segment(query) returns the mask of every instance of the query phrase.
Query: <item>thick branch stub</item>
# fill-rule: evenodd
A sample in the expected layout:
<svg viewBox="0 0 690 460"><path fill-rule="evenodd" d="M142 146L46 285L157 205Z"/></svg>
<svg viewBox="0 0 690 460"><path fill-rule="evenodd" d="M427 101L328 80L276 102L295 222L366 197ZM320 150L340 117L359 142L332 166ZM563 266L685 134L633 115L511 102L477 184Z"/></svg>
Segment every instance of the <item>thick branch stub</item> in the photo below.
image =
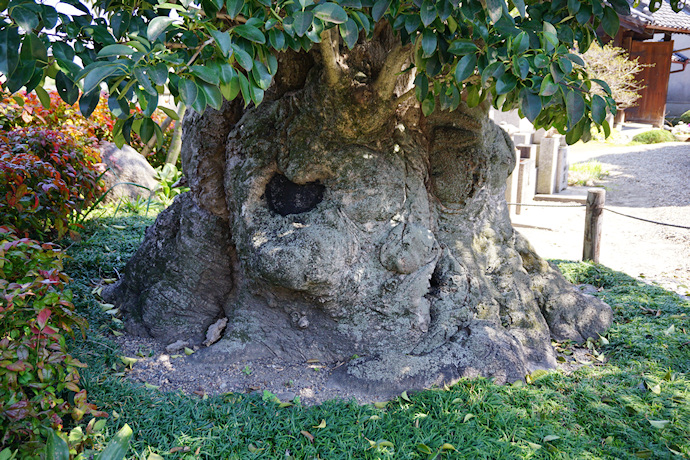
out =
<svg viewBox="0 0 690 460"><path fill-rule="evenodd" d="M340 79L342 73L337 61L336 55L333 43L331 29L322 31L321 38L320 49L323 60L327 82L329 86L333 87L337 85Z"/></svg>
<svg viewBox="0 0 690 460"><path fill-rule="evenodd" d="M389 54L384 64L374 85L375 92L378 98L382 100L390 100L394 93L399 74L404 64L409 58L409 54L411 49L411 45L397 45Z"/></svg>

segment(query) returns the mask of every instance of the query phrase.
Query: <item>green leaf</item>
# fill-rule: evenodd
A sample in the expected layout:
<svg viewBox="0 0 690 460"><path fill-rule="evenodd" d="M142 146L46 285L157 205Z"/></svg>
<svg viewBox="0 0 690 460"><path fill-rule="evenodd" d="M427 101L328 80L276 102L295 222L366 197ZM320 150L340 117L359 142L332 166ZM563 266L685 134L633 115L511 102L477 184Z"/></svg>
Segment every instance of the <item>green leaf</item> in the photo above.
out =
<svg viewBox="0 0 690 460"><path fill-rule="evenodd" d="M478 106L481 101L481 97L478 85L469 85L467 88L467 96L466 100L468 107L472 108Z"/></svg>
<svg viewBox="0 0 690 460"><path fill-rule="evenodd" d="M215 72L209 68L204 66L194 65L190 67L191 73L202 80L217 86L220 82L220 76Z"/></svg>
<svg viewBox="0 0 690 460"><path fill-rule="evenodd" d="M601 86L604 91L609 95L611 95L611 90L609 86L605 81L598 79L591 79L591 81L596 83L600 86Z"/></svg>
<svg viewBox="0 0 690 460"><path fill-rule="evenodd" d="M429 0L424 0L420 8L420 18L424 26L427 27L437 18L438 14L436 7L433 1Z"/></svg>
<svg viewBox="0 0 690 460"><path fill-rule="evenodd" d="M230 36L228 32L224 32L211 29L210 33L216 42L224 57L228 57L232 50L232 41Z"/></svg>
<svg viewBox="0 0 690 460"><path fill-rule="evenodd" d="M108 62L102 62L104 63L93 67L87 73L83 83L83 92L89 93L100 87L100 83L110 76L117 74L122 74L122 70L120 66L116 64L112 64Z"/></svg>
<svg viewBox="0 0 690 460"><path fill-rule="evenodd" d="M486 0L486 7L488 11L489 16L494 24L499 21L503 15L504 9L507 10L507 6L504 0Z"/></svg>
<svg viewBox="0 0 690 460"><path fill-rule="evenodd" d="M133 433L129 425L125 424L118 432L105 448L96 458L98 460L122 460L126 455L128 448L130 439Z"/></svg>
<svg viewBox="0 0 690 460"><path fill-rule="evenodd" d="M523 31L513 40L512 47L513 54L519 55L525 52L529 47L529 37L527 33Z"/></svg>
<svg viewBox="0 0 690 460"><path fill-rule="evenodd" d="M555 83L551 74L547 74L542 81L540 89L539 95L547 97L552 95L556 93L560 87Z"/></svg>
<svg viewBox="0 0 690 460"><path fill-rule="evenodd" d="M269 88L272 82L272 76L269 72L267 68L262 62L255 60L252 71L252 75L254 80L257 84L260 89L266 90Z"/></svg>
<svg viewBox="0 0 690 460"><path fill-rule="evenodd" d="M506 94L514 90L517 84L517 78L511 73L506 73L497 80L496 85L496 94L499 95Z"/></svg>
<svg viewBox="0 0 690 460"><path fill-rule="evenodd" d="M154 66L146 66L147 73L154 83L156 85L163 85L167 82L168 78L168 67L163 63L159 63Z"/></svg>
<svg viewBox="0 0 690 460"><path fill-rule="evenodd" d="M45 64L48 62L48 57L47 50L44 43L38 36L33 33L29 33L31 34L26 35L23 41L22 48L22 54L23 54L25 46L29 52L30 57L35 60Z"/></svg>
<svg viewBox="0 0 690 460"><path fill-rule="evenodd" d="M198 88L196 84L193 80L185 78L180 78L179 86L180 90L180 94L183 102L186 106L191 107L195 102L198 96Z"/></svg>
<svg viewBox="0 0 690 460"><path fill-rule="evenodd" d="M170 108L163 106L157 107L166 114L166 116L175 121L179 121L179 117L178 113L174 110Z"/></svg>
<svg viewBox="0 0 690 460"><path fill-rule="evenodd" d="M68 105L72 105L78 101L79 95L79 90L72 80L68 77L61 71L59 71L55 78L56 87L59 95Z"/></svg>
<svg viewBox="0 0 690 460"><path fill-rule="evenodd" d="M252 42L261 44L265 44L266 40L264 35L261 30L247 23L248 24L241 24L230 29L235 33L244 38Z"/></svg>
<svg viewBox="0 0 690 460"><path fill-rule="evenodd" d="M426 455L430 455L433 453L431 449L431 448L424 444L421 443L417 445L417 450L421 453Z"/></svg>
<svg viewBox="0 0 690 460"><path fill-rule="evenodd" d="M45 448L46 460L69 460L69 448L66 441L59 436L52 428L48 428L48 437Z"/></svg>
<svg viewBox="0 0 690 460"><path fill-rule="evenodd" d="M454 74L455 81L459 83L465 80L474 73L477 63L477 56L474 54L468 54L461 58L456 66Z"/></svg>
<svg viewBox="0 0 690 460"><path fill-rule="evenodd" d="M292 25L294 30L296 34L300 37L304 36L311 26L314 18L312 11L297 11L293 16L294 21ZM349 21L353 21L350 18Z"/></svg>
<svg viewBox="0 0 690 460"><path fill-rule="evenodd" d="M543 442L551 442L560 439L560 436L554 435L548 435L543 438Z"/></svg>
<svg viewBox="0 0 690 460"><path fill-rule="evenodd" d="M159 36L162 33L172 24L175 22L175 18L159 16L161 17L156 17L148 24L147 31L147 37L150 42L154 42Z"/></svg>
<svg viewBox="0 0 690 460"><path fill-rule="evenodd" d="M436 33L429 29L424 29L422 36L422 48L424 57L429 57L436 51L437 45L437 40Z"/></svg>
<svg viewBox="0 0 690 460"><path fill-rule="evenodd" d="M388 10L392 1L393 0L377 0L372 8L372 17L375 22L378 22Z"/></svg>
<svg viewBox="0 0 690 460"><path fill-rule="evenodd" d="M251 98L250 85L249 81L245 75L241 73L238 74L240 90L243 98L244 103L244 107L247 107L251 102Z"/></svg>
<svg viewBox="0 0 690 460"><path fill-rule="evenodd" d="M104 57L119 56L124 55L131 56L136 50L127 45L117 44L109 45L102 48L98 53L98 57Z"/></svg>
<svg viewBox="0 0 690 460"><path fill-rule="evenodd" d="M286 44L285 37L283 31L276 29L271 29L269 32L269 41L272 47L277 50L281 51L286 48Z"/></svg>
<svg viewBox="0 0 690 460"><path fill-rule="evenodd" d="M97 89L89 93L83 93L79 99L79 106L81 114L87 119L93 112L97 106L100 99L100 89Z"/></svg>
<svg viewBox="0 0 690 460"><path fill-rule="evenodd" d="M519 94L519 105L523 115L531 122L534 123L534 122L541 112L542 106L541 98L537 95L533 93L526 88L522 88Z"/></svg>
<svg viewBox="0 0 690 460"><path fill-rule="evenodd" d="M147 143L153 137L154 133L154 126L155 122L150 118L144 118L139 126L138 133L143 143Z"/></svg>
<svg viewBox="0 0 690 460"><path fill-rule="evenodd" d="M136 67L133 71L134 75L137 80L141 85L146 93L153 95L158 95L157 91L154 87L145 69L141 67Z"/></svg>
<svg viewBox="0 0 690 460"><path fill-rule="evenodd" d="M521 17L526 17L526 6L524 0L513 0L513 3Z"/></svg>
<svg viewBox="0 0 690 460"><path fill-rule="evenodd" d="M606 6L604 10L602 21L602 26L607 35L614 38L618 31L620 25L620 21L617 13L612 7Z"/></svg>
<svg viewBox="0 0 690 460"><path fill-rule="evenodd" d="M468 39L460 39L452 42L448 48L448 52L457 55L466 55L472 53L476 53L478 50L478 48L474 42Z"/></svg>
<svg viewBox="0 0 690 460"><path fill-rule="evenodd" d="M51 101L49 95L42 86L37 86L35 89L37 96L43 107L43 108L48 109L50 108Z"/></svg>
<svg viewBox="0 0 690 460"><path fill-rule="evenodd" d="M20 45L20 37L17 28L11 27L5 27L0 32L0 72L7 77L15 71L19 62L19 57L17 51Z"/></svg>
<svg viewBox="0 0 690 460"><path fill-rule="evenodd" d="M348 16L345 10L339 5L335 3L329 2L318 4L314 9L313 13L315 17L320 19L323 21L338 24L344 23L348 20Z"/></svg>
<svg viewBox="0 0 690 460"><path fill-rule="evenodd" d="M217 86L211 85L201 81L200 87L204 94L206 99L206 103L210 106L216 110L220 110L222 106L223 98L221 92ZM185 354L192 354L187 352L187 348L185 348Z"/></svg>
<svg viewBox="0 0 690 460"><path fill-rule="evenodd" d="M422 102L422 111L425 116L429 116L434 111L435 107L435 99L433 95L433 93L429 93L429 94L426 99ZM409 398L406 399L409 401Z"/></svg>
<svg viewBox="0 0 690 460"><path fill-rule="evenodd" d="M427 75L423 73L418 73L415 78L414 85L415 83L415 94L418 101L423 101L427 96L429 92L429 83Z"/></svg>
<svg viewBox="0 0 690 460"><path fill-rule="evenodd" d="M233 43L233 54L236 60L240 65L243 68L248 71L251 71L253 64L253 60L250 54L240 45Z"/></svg>
<svg viewBox="0 0 690 460"><path fill-rule="evenodd" d="M606 103L604 99L600 96L596 94L592 96L591 105L592 118L594 122L601 125L604 121L606 116Z"/></svg>
<svg viewBox="0 0 690 460"><path fill-rule="evenodd" d="M20 5L10 9L10 15L19 26L26 32L30 32L38 26L40 21L38 16L35 12L28 8L20 4Z"/></svg>
<svg viewBox="0 0 690 460"><path fill-rule="evenodd" d="M353 48L357 42L359 33L356 23L352 19L348 19L345 23L339 25L340 34L349 49Z"/></svg>
<svg viewBox="0 0 690 460"><path fill-rule="evenodd" d="M573 16L577 14L580 9L581 4L580 0L568 0L567 2L567 6L569 14Z"/></svg>
<svg viewBox="0 0 690 460"><path fill-rule="evenodd" d="M241 11L244 5L244 0L226 0L226 5L228 14L233 20L237 17Z"/></svg>
<svg viewBox="0 0 690 460"><path fill-rule="evenodd" d="M584 115L585 107L585 102L582 96L579 92L574 90L569 90L566 95L566 108L568 119L568 126L571 127L578 123Z"/></svg>

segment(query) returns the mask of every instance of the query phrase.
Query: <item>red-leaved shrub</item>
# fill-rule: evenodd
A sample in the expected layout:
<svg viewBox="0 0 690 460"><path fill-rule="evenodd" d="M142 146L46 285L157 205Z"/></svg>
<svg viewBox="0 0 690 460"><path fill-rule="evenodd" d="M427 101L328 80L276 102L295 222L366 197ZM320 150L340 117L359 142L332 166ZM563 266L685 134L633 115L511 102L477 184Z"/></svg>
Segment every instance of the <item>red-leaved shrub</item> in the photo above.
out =
<svg viewBox="0 0 690 460"><path fill-rule="evenodd" d="M79 368L86 366L68 354L64 336L74 334L74 329L84 329L86 322L74 313L71 291L64 288L69 279L62 271L62 253L54 245L20 237L7 227L0 225L0 444L19 448L25 453L35 452L41 442L41 428L62 428L64 417L69 416L77 422L86 415L101 416L106 415L87 402L86 392L79 387Z"/></svg>
<svg viewBox="0 0 690 460"><path fill-rule="evenodd" d="M97 163L101 160L95 149L77 142L66 134L59 131L27 127L0 134L0 213L3 217L3 224L13 226L20 234L38 238L49 236L61 237L67 232L69 223L84 209L102 194Z"/></svg>

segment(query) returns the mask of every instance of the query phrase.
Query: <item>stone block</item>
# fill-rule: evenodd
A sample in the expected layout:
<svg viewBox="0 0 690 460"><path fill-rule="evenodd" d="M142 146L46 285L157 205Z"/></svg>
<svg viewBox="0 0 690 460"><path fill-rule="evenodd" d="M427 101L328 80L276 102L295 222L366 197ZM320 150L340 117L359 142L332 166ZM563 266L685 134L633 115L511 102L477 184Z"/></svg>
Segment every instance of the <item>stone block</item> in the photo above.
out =
<svg viewBox="0 0 690 460"><path fill-rule="evenodd" d="M538 171L536 187L536 192L540 194L551 194L556 192L557 173L558 161L558 153L560 146L560 136L554 137L542 138L537 158L537 165Z"/></svg>
<svg viewBox="0 0 690 460"><path fill-rule="evenodd" d="M532 159L536 161L537 155L537 145L533 144L527 144L517 145L516 143L516 148L519 153L519 158L524 159Z"/></svg>
<svg viewBox="0 0 690 460"><path fill-rule="evenodd" d="M566 189L568 185L568 174L569 166L568 157L569 149L566 145L566 147L560 147L558 151L557 169L556 180L556 193L560 192Z"/></svg>
<svg viewBox="0 0 690 460"><path fill-rule="evenodd" d="M532 132L519 132L511 135L512 139L515 145L527 145L532 143Z"/></svg>
<svg viewBox="0 0 690 460"><path fill-rule="evenodd" d="M517 194L518 199L516 203L528 203L532 201L535 195L535 186L536 174L535 159L521 159L519 163L517 186L518 187ZM524 208L519 205L515 207L515 213L520 215Z"/></svg>

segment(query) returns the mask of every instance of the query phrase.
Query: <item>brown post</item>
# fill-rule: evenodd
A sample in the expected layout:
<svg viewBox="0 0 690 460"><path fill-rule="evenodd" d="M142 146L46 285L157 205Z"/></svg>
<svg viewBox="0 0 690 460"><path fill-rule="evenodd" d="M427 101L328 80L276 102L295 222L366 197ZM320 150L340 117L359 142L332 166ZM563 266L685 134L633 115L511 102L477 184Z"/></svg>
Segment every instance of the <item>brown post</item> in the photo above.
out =
<svg viewBox="0 0 690 460"><path fill-rule="evenodd" d="M605 202L605 189L592 189L588 190L586 206L586 215L584 236L583 261L591 261L595 263L599 263L600 243L602 228L603 214Z"/></svg>

